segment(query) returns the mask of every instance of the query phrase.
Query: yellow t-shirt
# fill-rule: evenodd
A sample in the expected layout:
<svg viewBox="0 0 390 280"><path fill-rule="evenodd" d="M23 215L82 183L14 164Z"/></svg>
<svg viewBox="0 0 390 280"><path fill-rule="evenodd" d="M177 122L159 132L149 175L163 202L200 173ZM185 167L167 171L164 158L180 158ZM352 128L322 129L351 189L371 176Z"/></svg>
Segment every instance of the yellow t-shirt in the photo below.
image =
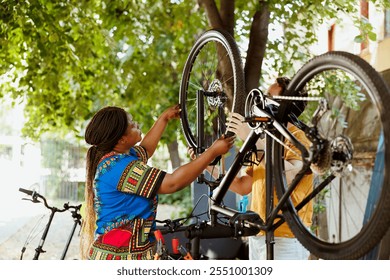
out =
<svg viewBox="0 0 390 280"><path fill-rule="evenodd" d="M266 188L265 179L265 170L264 165L260 164L248 168L247 173L253 172L253 178L251 202L251 210L259 214L261 218L265 221L266 211L265 212L266 196L265 192ZM292 200L295 206L313 190L313 174L309 174L304 176L292 194ZM298 214L307 226L311 226L313 211L312 201L303 207L298 213ZM293 126L289 130L298 140L308 148L311 144L309 140L305 136L304 132ZM275 230L275 236L280 237L294 237L294 236L286 222L285 222ZM301 157L297 155L288 149L285 149L285 160L301 160ZM287 140L286 144L299 154L299 150L289 142ZM275 206L278 201L276 194L274 196L274 202ZM260 231L259 235L264 235L264 232ZM253 167L253 170L249 169Z"/></svg>

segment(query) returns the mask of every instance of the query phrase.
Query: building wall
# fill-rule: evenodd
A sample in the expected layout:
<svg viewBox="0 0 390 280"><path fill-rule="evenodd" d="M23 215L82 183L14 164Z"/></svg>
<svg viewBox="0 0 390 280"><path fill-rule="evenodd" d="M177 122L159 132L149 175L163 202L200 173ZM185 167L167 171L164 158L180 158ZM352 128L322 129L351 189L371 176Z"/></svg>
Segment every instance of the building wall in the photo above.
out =
<svg viewBox="0 0 390 280"><path fill-rule="evenodd" d="M374 63L374 67L377 71L382 72L388 69L390 69L390 37L385 39L378 44L377 53L377 58Z"/></svg>
<svg viewBox="0 0 390 280"><path fill-rule="evenodd" d="M390 11L377 10L370 2L368 18L374 29L377 35L377 41L370 41L368 45L362 50L361 44L354 41L354 38L359 34L359 30L355 27L353 22L351 19L347 18L340 22L330 21L322 25L318 32L318 43L313 48L313 52L316 54L320 54L329 51L328 45L329 39L329 31L333 25L333 41L332 50L345 51L358 55L359 55L365 59L379 72L383 72L390 68Z"/></svg>

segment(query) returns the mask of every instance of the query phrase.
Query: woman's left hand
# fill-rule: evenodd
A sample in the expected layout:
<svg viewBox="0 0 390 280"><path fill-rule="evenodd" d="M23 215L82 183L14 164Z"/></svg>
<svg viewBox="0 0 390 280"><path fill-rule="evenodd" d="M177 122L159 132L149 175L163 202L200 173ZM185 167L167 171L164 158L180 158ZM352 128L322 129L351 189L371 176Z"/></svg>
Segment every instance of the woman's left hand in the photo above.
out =
<svg viewBox="0 0 390 280"><path fill-rule="evenodd" d="M180 118L180 106L181 105L177 104L165 110L162 115L163 118L168 121L172 119L176 119Z"/></svg>
<svg viewBox="0 0 390 280"><path fill-rule="evenodd" d="M196 155L195 150L194 152L194 148L190 147L187 147L187 152L190 157L191 160L195 160L197 156Z"/></svg>

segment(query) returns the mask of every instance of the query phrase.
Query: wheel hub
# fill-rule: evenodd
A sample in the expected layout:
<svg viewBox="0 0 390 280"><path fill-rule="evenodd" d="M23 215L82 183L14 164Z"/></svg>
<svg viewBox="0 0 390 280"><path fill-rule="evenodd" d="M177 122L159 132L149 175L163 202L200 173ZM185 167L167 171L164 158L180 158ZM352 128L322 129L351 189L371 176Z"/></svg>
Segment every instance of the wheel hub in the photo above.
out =
<svg viewBox="0 0 390 280"><path fill-rule="evenodd" d="M217 79L210 83L208 90L209 93L213 93L207 95L207 101L210 107L214 108L223 107L227 101L227 97L225 93L223 91L222 82Z"/></svg>
<svg viewBox="0 0 390 280"><path fill-rule="evenodd" d="M354 152L353 146L351 140L347 137L343 135L340 135L331 141L330 146L332 158L331 161L331 169L334 174L339 175L345 170L346 167L351 168L351 164L353 156L353 150Z"/></svg>

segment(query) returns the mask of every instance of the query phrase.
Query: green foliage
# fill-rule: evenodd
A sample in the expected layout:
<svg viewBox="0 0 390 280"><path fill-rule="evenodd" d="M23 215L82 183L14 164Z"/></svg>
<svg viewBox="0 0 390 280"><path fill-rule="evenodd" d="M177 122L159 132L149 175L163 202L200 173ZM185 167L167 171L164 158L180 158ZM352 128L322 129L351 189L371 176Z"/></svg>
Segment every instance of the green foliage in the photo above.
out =
<svg viewBox="0 0 390 280"><path fill-rule="evenodd" d="M338 70L329 70L317 75L306 84L306 89L310 96L319 97L327 96L327 100L333 100L333 104L327 104L331 107L332 114L328 117L332 120L336 120L340 127L346 127L347 116L341 112L339 107L340 105L337 99L341 99L343 104L343 109L348 108L354 111L359 111L363 103L366 99L366 95L364 94L364 90L356 79L344 71ZM304 112L300 117L304 122L310 122L318 104L312 103L309 102Z"/></svg>
<svg viewBox="0 0 390 280"><path fill-rule="evenodd" d="M46 132L70 134L81 137L86 122L101 106L116 105L126 108L142 126L145 132L152 125L156 117L167 107L177 103L182 69L191 47L197 36L209 27L205 13L194 1L77 0L31 0L27 1L1 0L0 8L0 98L9 97L16 103L24 103L27 121L22 133L31 138L37 139ZM270 13L270 30L281 24L284 31L277 37L268 39L265 63L262 67L263 80L267 79L267 73L277 71L279 75L293 75L297 67L311 56L309 48L316 40L316 27L325 22L350 17L362 32L354 41L376 40L374 31L367 21L359 17L357 1L341 0L278 0L256 1L235 1L235 35L244 56L254 13L261 7L260 2L267 3ZM171 122L162 141L166 143L178 138L184 141L178 122ZM371 0L377 7L390 6L389 0Z"/></svg>
<svg viewBox="0 0 390 280"><path fill-rule="evenodd" d="M298 0L294 1L288 0L277 1L267 0L271 14L270 25L270 30L274 30L279 23L283 25L282 35L275 38L270 38L267 47L265 64L263 68L269 71L273 76L275 70L279 76L292 76L303 63L313 56L309 48L317 41L316 29L319 25L324 24L338 23L349 18L360 31L360 34L354 40L359 43L368 39L372 41L376 41L376 34L371 24L364 18L360 18L359 7L359 2L346 0L333 1L325 0L308 0L310 1ZM385 0L372 1L379 10L390 6L390 2ZM266 71L263 79L267 79L268 75Z"/></svg>
<svg viewBox="0 0 390 280"><path fill-rule="evenodd" d="M135 119L144 121L145 127L150 127L153 121L152 116L156 116L167 107L177 103L180 73L187 54L196 34L205 29L204 22L192 3L180 2L167 4L162 1L79 1L67 0L57 1L31 0L29 1L2 1L0 8L2 16L0 23L0 36L1 60L0 73L2 82L0 88L2 95L25 101L27 122L23 133L34 139L38 139L41 134L47 131L57 132L70 131L77 135L81 132L84 124L99 107L107 105L118 105L126 108L133 114ZM171 137L175 137L175 133L166 133Z"/></svg>
<svg viewBox="0 0 390 280"><path fill-rule="evenodd" d="M3 0L0 4L0 97L5 96L26 104L27 123L23 130L24 134L36 140L45 131L81 134L85 123L98 108L107 105L118 105L124 107L148 129L155 119L165 108L178 102L178 94L182 69L190 49L198 34L209 28L204 11L192 1L78 0L31 0L27 1ZM307 48L316 41L315 26L329 20L350 16L362 32L355 41L376 40L375 35L370 24L358 17L356 1L342 0L335 1L321 0L267 0L267 4L271 14L270 29L281 23L284 27L283 34L277 38L270 38L266 52L267 62L263 68L270 72L277 70L279 75L292 75L297 62L306 61L310 54ZM259 1L237 1L235 14L236 36L244 55L246 44L254 13L260 8ZM177 138L178 125L170 127L164 141L168 142ZM371 1L378 7L390 4L384 0Z"/></svg>
<svg viewBox="0 0 390 280"><path fill-rule="evenodd" d="M326 188L322 190L316 198L315 202L313 205L313 212L314 216L313 223L310 228L313 232L317 231L319 228L318 220L317 217L322 215L326 214L326 199L330 197L329 189Z"/></svg>
<svg viewBox="0 0 390 280"><path fill-rule="evenodd" d="M182 190L172 194L166 195L159 195L159 204L165 204L177 206L177 208L181 210L176 213L175 213L174 217L170 217L173 219L181 217L189 216L192 210L192 205L191 188L187 187L183 189Z"/></svg>

